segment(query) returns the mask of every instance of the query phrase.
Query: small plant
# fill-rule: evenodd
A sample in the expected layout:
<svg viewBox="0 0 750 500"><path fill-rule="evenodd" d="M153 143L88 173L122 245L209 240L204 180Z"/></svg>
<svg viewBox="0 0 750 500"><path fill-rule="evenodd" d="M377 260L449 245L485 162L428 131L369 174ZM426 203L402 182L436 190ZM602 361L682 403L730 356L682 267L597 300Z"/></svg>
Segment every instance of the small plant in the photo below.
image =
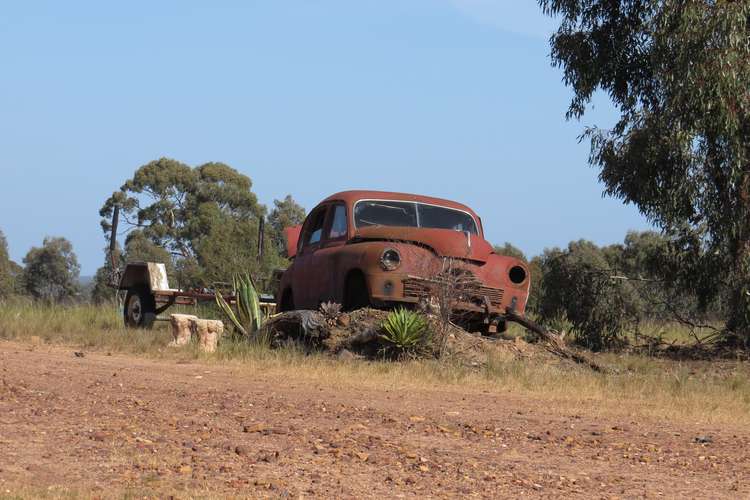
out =
<svg viewBox="0 0 750 500"><path fill-rule="evenodd" d="M337 322L342 313L342 305L338 303L333 302L325 302L320 305L320 312L325 318L329 326L334 326Z"/></svg>
<svg viewBox="0 0 750 500"><path fill-rule="evenodd" d="M402 353L409 352L413 352L426 343L429 338L429 331L427 322L421 314L411 310L400 308L390 313L387 317L382 325L384 332L380 337L394 348Z"/></svg>
<svg viewBox="0 0 750 500"><path fill-rule="evenodd" d="M219 291L215 292L216 303L240 334L248 338L257 333L261 330L262 316L260 308L259 296L252 279L249 275L241 276L234 276L233 283L233 288L236 299L236 311L224 298Z"/></svg>

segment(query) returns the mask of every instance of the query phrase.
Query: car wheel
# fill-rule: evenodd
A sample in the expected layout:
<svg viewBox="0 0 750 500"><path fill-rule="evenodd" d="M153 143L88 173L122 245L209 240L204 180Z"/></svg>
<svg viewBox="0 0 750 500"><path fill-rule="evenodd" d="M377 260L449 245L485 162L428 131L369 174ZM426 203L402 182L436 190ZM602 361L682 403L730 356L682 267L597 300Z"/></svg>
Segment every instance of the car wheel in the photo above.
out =
<svg viewBox="0 0 750 500"><path fill-rule="evenodd" d="M360 273L355 273L350 275L347 281L344 298L344 310L350 311L362 308L370 307L371 303L369 293L365 279L365 277Z"/></svg>
<svg viewBox="0 0 750 500"><path fill-rule="evenodd" d="M156 307L154 295L144 288L133 288L128 290L125 298L124 313L124 321L126 326L132 328L151 328L156 318Z"/></svg>

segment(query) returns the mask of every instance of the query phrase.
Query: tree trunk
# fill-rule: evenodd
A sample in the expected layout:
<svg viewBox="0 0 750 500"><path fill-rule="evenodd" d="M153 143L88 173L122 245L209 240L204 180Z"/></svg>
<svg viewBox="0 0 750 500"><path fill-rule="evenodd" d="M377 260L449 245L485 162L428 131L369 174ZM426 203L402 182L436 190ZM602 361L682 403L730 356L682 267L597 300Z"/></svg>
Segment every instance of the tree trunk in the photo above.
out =
<svg viewBox="0 0 750 500"><path fill-rule="evenodd" d="M750 346L750 242L744 242L739 245L735 259L734 269L732 271L730 305L729 317L727 323L727 329L740 344L747 348Z"/></svg>
<svg viewBox="0 0 750 500"><path fill-rule="evenodd" d="M745 174L739 191L740 205L736 228L732 244L733 268L731 272L731 292L729 317L727 323L727 328L737 341L746 348L750 345L750 174Z"/></svg>

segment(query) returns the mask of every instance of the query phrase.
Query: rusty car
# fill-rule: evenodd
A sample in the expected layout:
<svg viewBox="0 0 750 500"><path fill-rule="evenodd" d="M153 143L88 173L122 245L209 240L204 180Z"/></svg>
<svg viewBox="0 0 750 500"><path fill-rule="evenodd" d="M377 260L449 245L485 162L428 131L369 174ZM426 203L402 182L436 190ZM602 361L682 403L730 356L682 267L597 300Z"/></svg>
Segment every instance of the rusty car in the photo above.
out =
<svg viewBox="0 0 750 500"><path fill-rule="evenodd" d="M471 208L457 202L413 194L373 191L344 191L326 198L309 213L303 224L286 230L287 250L291 263L281 277L276 297L279 310L315 309L325 302L338 302L346 311L365 307L388 308L399 306L413 307L427 303L446 304L445 297L450 299L451 315L477 331L492 333L505 330L506 315L523 316L529 292L530 276L526 263L517 258L497 254L485 239L481 219Z"/></svg>

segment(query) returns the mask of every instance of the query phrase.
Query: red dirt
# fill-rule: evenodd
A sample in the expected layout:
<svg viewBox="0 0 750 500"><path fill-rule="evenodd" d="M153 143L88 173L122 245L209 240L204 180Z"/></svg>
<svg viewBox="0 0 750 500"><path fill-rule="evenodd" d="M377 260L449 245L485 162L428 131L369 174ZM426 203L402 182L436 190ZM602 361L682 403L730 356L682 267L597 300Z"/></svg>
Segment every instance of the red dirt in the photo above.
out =
<svg viewBox="0 0 750 500"><path fill-rule="evenodd" d="M550 402L519 395L462 391L461 387L415 390L336 388L322 381L310 382L293 373L280 381L239 366L149 360L130 356L95 354L75 357L72 350L0 342L0 496L77 493L86 496L146 495L169 496L324 496L328 497L459 496L627 497L642 496L693 497L749 497L750 435L746 430L699 426L680 422L634 421L632 417L604 417L552 408ZM694 438L708 435L713 442L700 444Z"/></svg>

